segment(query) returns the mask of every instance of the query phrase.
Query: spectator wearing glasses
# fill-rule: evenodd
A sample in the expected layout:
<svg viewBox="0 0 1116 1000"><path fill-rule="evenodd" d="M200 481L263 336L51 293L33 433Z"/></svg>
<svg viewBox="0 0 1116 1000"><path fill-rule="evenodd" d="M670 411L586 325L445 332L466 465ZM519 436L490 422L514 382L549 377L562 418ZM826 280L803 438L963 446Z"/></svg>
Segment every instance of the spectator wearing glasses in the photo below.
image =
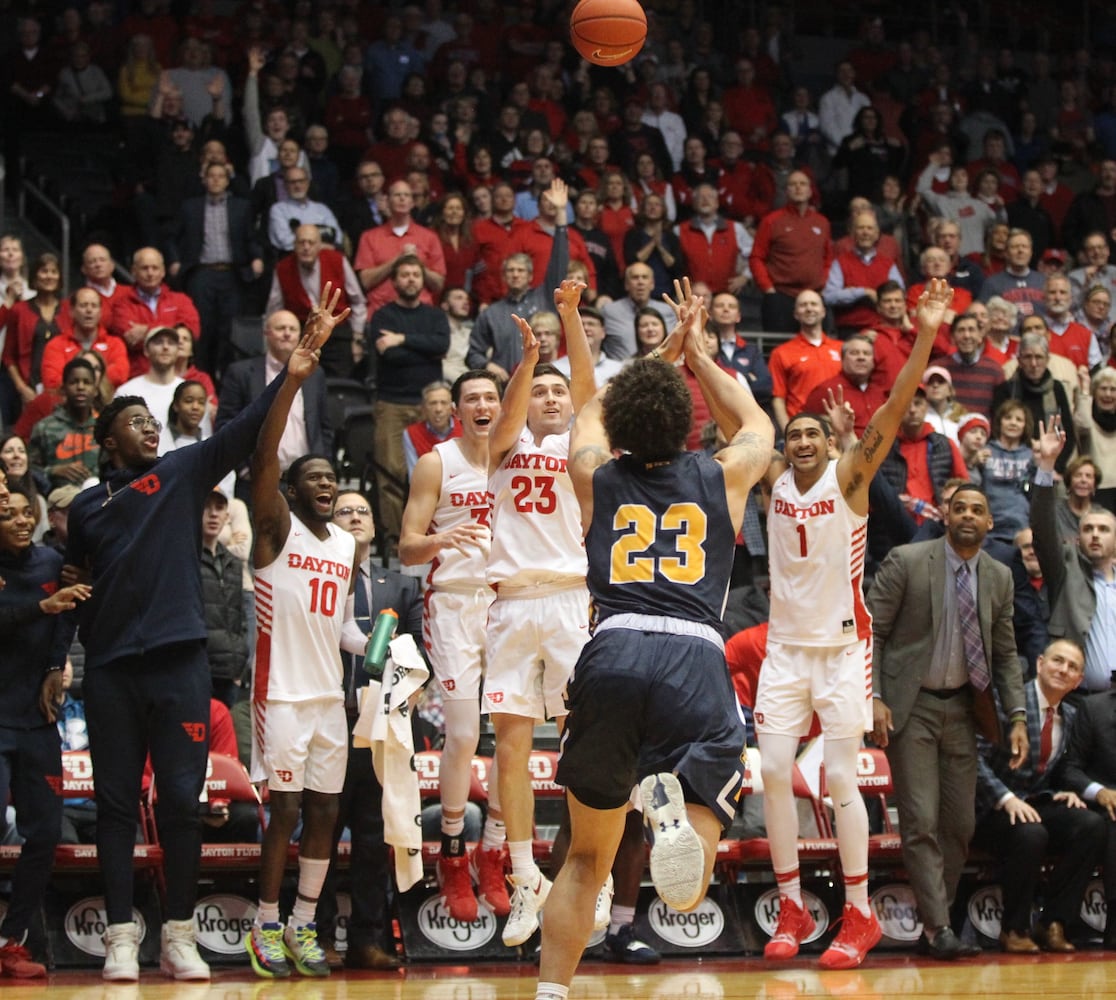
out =
<svg viewBox="0 0 1116 1000"><path fill-rule="evenodd" d="M313 224L318 226L323 241L335 246L341 239L341 226L333 212L325 203L312 200L309 196L310 176L308 168L296 165L285 170L283 177L288 196L271 206L269 213L268 238L272 247L279 252L289 252L294 249L296 231L302 225Z"/></svg>

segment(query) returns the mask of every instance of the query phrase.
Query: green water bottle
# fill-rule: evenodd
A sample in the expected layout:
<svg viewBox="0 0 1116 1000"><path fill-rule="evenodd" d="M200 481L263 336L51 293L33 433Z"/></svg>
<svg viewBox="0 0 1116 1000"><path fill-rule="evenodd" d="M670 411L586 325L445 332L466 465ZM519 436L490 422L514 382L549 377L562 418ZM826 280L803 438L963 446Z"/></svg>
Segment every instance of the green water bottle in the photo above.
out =
<svg viewBox="0 0 1116 1000"><path fill-rule="evenodd" d="M392 609L384 609L378 616L366 649L364 667L367 673L374 679L381 679L389 648L389 644L393 637L398 626L399 618L398 613Z"/></svg>

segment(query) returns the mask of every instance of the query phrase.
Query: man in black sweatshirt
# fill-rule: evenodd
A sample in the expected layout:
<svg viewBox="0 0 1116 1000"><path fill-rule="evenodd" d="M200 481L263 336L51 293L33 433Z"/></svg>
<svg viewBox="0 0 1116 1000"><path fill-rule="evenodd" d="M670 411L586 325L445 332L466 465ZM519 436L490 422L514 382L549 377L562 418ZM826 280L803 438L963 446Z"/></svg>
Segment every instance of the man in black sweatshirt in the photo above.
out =
<svg viewBox="0 0 1116 1000"><path fill-rule="evenodd" d="M82 608L80 637L86 648L84 696L98 802L97 846L104 878L107 920L105 980L138 980L138 930L132 919L133 883L132 854L143 767L149 752L160 793L155 817L166 858L166 919L162 931L161 970L177 979L209 979L209 968L197 953L193 920L200 854L199 800L207 765L210 683L200 570L200 524L203 508L215 484L248 459L270 406L286 376L279 377L235 419L203 443L156 458L161 426L138 396L117 397L99 416L94 436L111 468L102 482L79 495L71 504L66 562L70 573L90 573L94 596ZM337 298L327 283L319 306L310 313L297 353L318 353L339 320L334 314Z"/></svg>
<svg viewBox="0 0 1116 1000"><path fill-rule="evenodd" d="M75 624L72 616L59 613L74 608L74 601L88 596L88 585L59 589L61 556L51 548L32 544L35 507L26 493L13 486L9 496L0 462L0 498L5 502L0 514L0 573L5 583L0 592L0 802L10 793L16 809L16 828L25 841L13 874L9 905L0 927L0 976L19 978L45 978L45 966L33 960L25 942L30 921L50 880L54 850L60 838L62 813L62 776L60 742L54 714L60 700L62 671Z"/></svg>

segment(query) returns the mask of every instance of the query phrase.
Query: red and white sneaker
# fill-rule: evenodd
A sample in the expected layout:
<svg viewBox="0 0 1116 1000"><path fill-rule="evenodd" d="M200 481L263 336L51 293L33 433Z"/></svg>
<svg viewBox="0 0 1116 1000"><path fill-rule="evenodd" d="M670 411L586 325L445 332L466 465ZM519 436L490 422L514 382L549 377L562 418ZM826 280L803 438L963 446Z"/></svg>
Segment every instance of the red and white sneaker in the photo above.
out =
<svg viewBox="0 0 1116 1000"><path fill-rule="evenodd" d="M819 960L821 967L827 969L851 969L860 965L868 953L882 938L882 930L874 914L865 915L856 907L851 904L846 904L841 919L841 929Z"/></svg>
<svg viewBox="0 0 1116 1000"><path fill-rule="evenodd" d="M798 952L800 944L812 934L816 926L815 921L804 906L800 906L785 896L780 898L780 908L777 926L774 934L764 947L764 958L770 960L783 960L793 958Z"/></svg>
<svg viewBox="0 0 1116 1000"><path fill-rule="evenodd" d="M497 917L507 916L510 911L510 902L507 890L504 849L500 847L487 850L478 845L470 855L470 872L478 887L477 896L493 913Z"/></svg>
<svg viewBox="0 0 1116 1000"><path fill-rule="evenodd" d="M474 923L478 915L478 903L473 890L468 856L450 857L444 855L439 858L437 865L437 875L442 897L452 918L463 923Z"/></svg>
<svg viewBox="0 0 1116 1000"><path fill-rule="evenodd" d="M46 974L46 969L44 965L33 960L29 951L23 944L17 943L15 939L11 939L0 948L0 975L15 978L44 978Z"/></svg>

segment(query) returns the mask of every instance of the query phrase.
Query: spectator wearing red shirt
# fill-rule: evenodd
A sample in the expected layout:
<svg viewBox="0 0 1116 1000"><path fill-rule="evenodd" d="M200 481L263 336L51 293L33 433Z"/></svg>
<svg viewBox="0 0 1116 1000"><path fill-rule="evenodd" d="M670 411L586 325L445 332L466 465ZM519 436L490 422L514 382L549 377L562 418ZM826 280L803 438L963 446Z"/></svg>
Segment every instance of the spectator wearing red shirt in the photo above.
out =
<svg viewBox="0 0 1116 1000"><path fill-rule="evenodd" d="M770 211L771 205L762 198L756 163L740 158L745 148L740 133L734 130L728 130L722 134L719 144L718 176L717 185L720 206L726 216L753 228L757 220Z"/></svg>
<svg viewBox="0 0 1116 1000"><path fill-rule="evenodd" d="M822 382L811 391L805 402L804 411L824 414L828 393L833 392L834 396L852 407L854 415L854 428L858 438L862 436L871 417L886 400L889 394L882 380L876 376L873 344L869 337L859 334L854 334L844 341L841 347L841 368L839 372Z"/></svg>
<svg viewBox="0 0 1116 1000"><path fill-rule="evenodd" d="M108 328L110 333L121 338L126 343L129 359L129 379L147 373L149 365L144 349L146 333L153 327L174 327L180 324L185 325L197 340L200 329L200 319L190 296L172 290L164 281L166 270L163 256L156 248L144 247L133 254L132 273L134 283L114 305Z"/></svg>
<svg viewBox="0 0 1116 1000"><path fill-rule="evenodd" d="M381 225L367 231L360 238L353 265L368 296L368 317L395 299L395 291L391 276L394 266L400 258L413 255L418 257L424 268L424 286L420 295L420 303L434 305L434 295L439 294L444 284L445 260L440 241L436 233L412 220L414 197L408 182L398 179L388 187L389 220Z"/></svg>
<svg viewBox="0 0 1116 1000"><path fill-rule="evenodd" d="M779 345L771 352L769 363L772 379L772 407L780 434L785 427L789 419L805 409L807 399L815 387L841 371L841 343L825 335L823 328L825 309L821 296L814 290L806 290L799 293L795 301L794 315L799 325L798 333L794 338Z"/></svg>
<svg viewBox="0 0 1116 1000"><path fill-rule="evenodd" d="M127 287L118 283L114 276L116 265L108 248L101 244L93 243L86 247L82 254L81 272L85 279L86 286L93 288L101 295L102 301L101 323L107 330L110 326L112 313L115 303L126 294Z"/></svg>
<svg viewBox="0 0 1116 1000"><path fill-rule="evenodd" d="M628 232L635 227L635 213L636 205L630 182L624 174L617 170L606 172L603 182L597 191L601 211L596 225L610 238L614 257L620 268L625 267L624 240Z"/></svg>
<svg viewBox="0 0 1116 1000"><path fill-rule="evenodd" d="M685 140L682 167L675 172L671 180L678 212L678 221L685 221L692 213L693 193L699 184L710 184L716 187L718 183L718 169L707 161L707 151L704 140L700 136L692 135Z"/></svg>
<svg viewBox="0 0 1116 1000"><path fill-rule="evenodd" d="M983 141L983 156L967 163L967 169L970 180L970 192L975 195L977 179L983 170L989 169L995 172L1000 180L999 193L1005 204L1009 204L1019 197L1022 183L1019 171L1006 157L1006 140L1003 131L997 128L992 128L985 133Z"/></svg>
<svg viewBox="0 0 1116 1000"><path fill-rule="evenodd" d="M763 329L772 332L793 332L797 327L797 296L806 290L820 291L824 286L832 259L832 246L828 219L810 206L812 189L809 177L803 171L795 171L787 180L787 203L785 207L770 213L762 219L757 230L750 260L753 279L763 295L761 310Z"/></svg>
<svg viewBox="0 0 1116 1000"><path fill-rule="evenodd" d="M383 116L384 138L367 149L362 156L362 160L373 160L380 164L389 182L403 177L407 169L407 158L415 142L409 137L410 115L400 107L391 107Z"/></svg>
<svg viewBox="0 0 1116 1000"><path fill-rule="evenodd" d="M465 197L457 193L452 193L444 197L433 226L440 240L446 264L445 285L471 288L473 276L479 257L479 249L473 234Z"/></svg>
<svg viewBox="0 0 1116 1000"><path fill-rule="evenodd" d="M1088 370L1106 360L1101 353L1100 346L1087 328L1072 319L1072 288L1069 277L1059 272L1047 276L1043 297L1043 310L1045 314L1051 352L1069 359L1080 369L1083 365Z"/></svg>
<svg viewBox="0 0 1116 1000"><path fill-rule="evenodd" d="M912 317L916 314L918 301L930 278L946 278L950 269L949 254L944 250L934 245L925 249L920 256L920 269L926 280L912 285L907 290L906 304L909 312ZM953 351L954 347L951 337L951 325L955 317L966 312L972 301L972 295L963 288L955 287L952 301L941 326L930 357L936 362Z"/></svg>
<svg viewBox="0 0 1116 1000"><path fill-rule="evenodd" d="M757 83L755 66L751 58L739 58L735 63L736 84L725 90L722 99L726 119L730 127L739 133L747 151L765 152L769 147L769 141L778 124L774 103L770 93L766 87Z"/></svg>
<svg viewBox="0 0 1116 1000"><path fill-rule="evenodd" d="M62 332L48 341L43 354L41 371L42 385L47 389L61 387L64 365L84 351L91 350L97 352L104 362L106 376L115 388L129 378L130 365L124 342L119 338L108 335L102 321L104 309L102 297L93 288L84 287L76 290L70 297L71 325L62 328Z"/></svg>
<svg viewBox="0 0 1116 1000"><path fill-rule="evenodd" d="M517 231L510 241L508 253L525 253L531 258L533 271L531 288L539 287L545 278L553 244L555 227L560 224L566 225L566 218L559 222L557 210L545 190L539 197L538 205L539 213L536 219ZM588 268L590 276L589 285L596 288L596 272L595 265L585 246L583 239L573 226L567 229L570 259L581 261Z"/></svg>
<svg viewBox="0 0 1116 1000"><path fill-rule="evenodd" d="M503 277L503 263L511 252L510 246L515 235L529 227L529 223L515 215L515 193L511 185L501 181L492 190L492 213L489 218L477 220L472 227L478 253L477 269L473 285L473 294L479 303L486 305L503 298L507 292Z"/></svg>

